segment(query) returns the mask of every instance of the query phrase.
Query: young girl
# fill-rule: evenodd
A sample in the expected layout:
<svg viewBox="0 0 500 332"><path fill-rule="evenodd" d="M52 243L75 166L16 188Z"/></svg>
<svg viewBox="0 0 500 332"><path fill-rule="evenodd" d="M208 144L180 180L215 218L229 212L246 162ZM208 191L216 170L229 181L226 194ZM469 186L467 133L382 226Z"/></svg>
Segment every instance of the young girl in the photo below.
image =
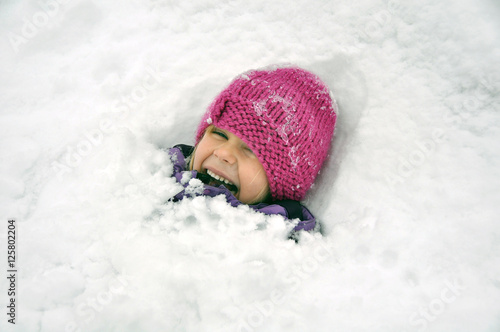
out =
<svg viewBox="0 0 500 332"><path fill-rule="evenodd" d="M220 93L209 107L197 130L195 147L178 145L168 151L174 166L174 177L186 188L172 199L176 200L195 195L206 195L213 196L224 194L231 205L247 204L252 208L266 214L279 214L289 219L299 219L294 231L315 229L315 219L308 209L299 203L313 183L327 155L335 127L337 106L328 88L316 75L297 67L276 67L250 71L236 77L228 87Z"/></svg>

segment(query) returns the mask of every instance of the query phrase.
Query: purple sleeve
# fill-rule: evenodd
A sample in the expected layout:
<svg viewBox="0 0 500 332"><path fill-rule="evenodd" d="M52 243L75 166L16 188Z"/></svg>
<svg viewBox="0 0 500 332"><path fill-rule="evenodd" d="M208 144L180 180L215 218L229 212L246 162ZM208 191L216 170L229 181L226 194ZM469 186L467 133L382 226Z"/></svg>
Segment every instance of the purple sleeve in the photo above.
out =
<svg viewBox="0 0 500 332"><path fill-rule="evenodd" d="M309 231L314 229L316 225L316 221L314 216L312 214L306 207L302 206L303 220L300 221L294 229L295 231L302 230Z"/></svg>
<svg viewBox="0 0 500 332"><path fill-rule="evenodd" d="M316 221L314 217L310 211L305 207L301 205L302 213L302 219L298 221L300 222L294 227L294 231L304 230L307 231L314 229L316 225ZM273 204L269 205L265 204L258 204L250 207L257 211L270 215L277 214L281 215L286 218L290 220L287 210L282 206L278 204Z"/></svg>
<svg viewBox="0 0 500 332"><path fill-rule="evenodd" d="M185 189L189 185L189 181L182 181L184 177L184 179L189 178L195 178L197 173L196 171L192 171L186 170L187 168L186 161L184 156L180 148L175 147L168 150L168 154L173 164L173 176L179 184L181 184ZM180 200L186 196L184 188L183 190L176 194L172 199L174 201Z"/></svg>

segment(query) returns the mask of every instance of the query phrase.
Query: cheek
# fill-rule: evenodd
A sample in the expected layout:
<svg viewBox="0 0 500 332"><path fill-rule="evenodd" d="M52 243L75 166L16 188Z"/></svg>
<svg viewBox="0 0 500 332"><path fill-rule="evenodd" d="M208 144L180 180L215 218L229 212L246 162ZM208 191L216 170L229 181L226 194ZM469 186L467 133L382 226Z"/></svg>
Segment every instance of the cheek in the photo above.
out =
<svg viewBox="0 0 500 332"><path fill-rule="evenodd" d="M194 158L193 163L193 170L199 171L201 170L201 166L203 162L210 154L209 144L208 144L202 140L203 141L200 141L196 148L193 158Z"/></svg>
<svg viewBox="0 0 500 332"><path fill-rule="evenodd" d="M241 202L248 204L252 203L253 204L259 203L261 201L256 201L262 193L269 190L268 182L267 177L264 170L259 169L246 173L244 177L245 181L245 186L242 182L241 192L239 194L239 198Z"/></svg>
<svg viewBox="0 0 500 332"><path fill-rule="evenodd" d="M259 189L259 192L265 188L269 188L268 182L266 174L264 170L262 170L262 171L258 176L258 177L255 182Z"/></svg>
<svg viewBox="0 0 500 332"><path fill-rule="evenodd" d="M245 173L246 184L250 187L248 189L251 191L256 191L260 192L263 188L268 187L268 182L266 174L264 169L262 165L257 161L248 166Z"/></svg>

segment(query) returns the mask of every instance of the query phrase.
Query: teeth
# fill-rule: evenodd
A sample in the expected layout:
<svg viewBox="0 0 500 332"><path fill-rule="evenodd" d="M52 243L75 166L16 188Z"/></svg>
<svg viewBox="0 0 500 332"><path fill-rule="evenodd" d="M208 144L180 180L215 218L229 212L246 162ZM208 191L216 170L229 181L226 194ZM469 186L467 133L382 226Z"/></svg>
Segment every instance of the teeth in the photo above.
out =
<svg viewBox="0 0 500 332"><path fill-rule="evenodd" d="M207 174L216 179L217 180L218 180L227 184L228 184L235 185L226 179L213 173L212 171L208 170L207 169Z"/></svg>

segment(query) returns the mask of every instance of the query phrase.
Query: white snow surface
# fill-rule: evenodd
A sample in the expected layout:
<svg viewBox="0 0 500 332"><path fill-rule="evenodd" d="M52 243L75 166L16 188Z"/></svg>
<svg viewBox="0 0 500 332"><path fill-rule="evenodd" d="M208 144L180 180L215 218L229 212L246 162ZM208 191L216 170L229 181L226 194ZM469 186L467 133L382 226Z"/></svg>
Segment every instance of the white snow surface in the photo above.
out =
<svg viewBox="0 0 500 332"><path fill-rule="evenodd" d="M500 5L494 0L395 1L173 1L9 0L0 3L0 123L0 188L1 226L0 331L500 331L500 88ZM246 207L231 208L222 197L188 199L178 203L165 202L181 189L171 177L172 167L165 150L178 143L193 143L196 126L209 103L235 76L247 70L277 63L293 63L315 72L330 85L340 109L332 153L304 203L322 224L322 233L301 233L298 244L286 237L293 225L278 216L265 216ZM16 325L8 323L7 220L16 219Z"/></svg>

